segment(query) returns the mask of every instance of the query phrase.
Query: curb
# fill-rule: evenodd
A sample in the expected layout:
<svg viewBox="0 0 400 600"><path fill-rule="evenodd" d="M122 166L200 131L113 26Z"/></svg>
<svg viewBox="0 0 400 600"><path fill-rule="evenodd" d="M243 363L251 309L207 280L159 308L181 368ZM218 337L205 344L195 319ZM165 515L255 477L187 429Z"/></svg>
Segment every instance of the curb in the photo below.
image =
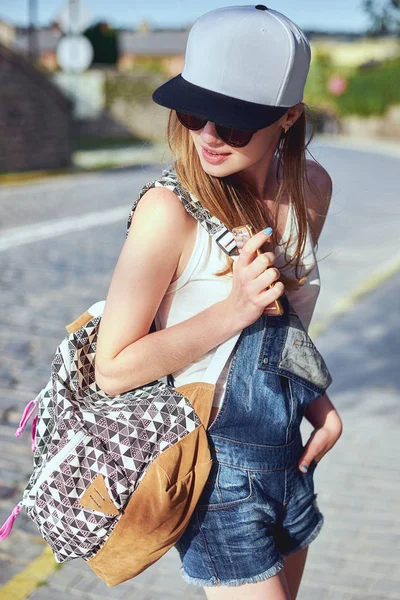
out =
<svg viewBox="0 0 400 600"><path fill-rule="evenodd" d="M70 177L78 174L82 174L82 170L75 170L73 167L60 170L53 171L31 171L19 173L12 173L8 174L4 177L0 176L0 191L2 188L15 187L22 187L33 183L40 182L61 177Z"/></svg>
<svg viewBox="0 0 400 600"><path fill-rule="evenodd" d="M312 338L316 338L327 330L337 318L345 314L359 301L373 291L380 285L384 283L400 271L400 259L397 255L393 260L388 262L385 268L367 279L363 282L355 287L355 289L337 303L326 317L322 318L311 325L309 333Z"/></svg>
<svg viewBox="0 0 400 600"><path fill-rule="evenodd" d="M151 148L139 151L136 147L132 149L116 149L102 150L94 152L90 151L78 151L73 154L73 166L62 169L30 171L18 173L11 173L0 176L0 189L8 187L25 186L61 177L72 177L76 175L85 175L104 170L111 169L142 167L163 162L163 158L167 149L163 146L157 145Z"/></svg>

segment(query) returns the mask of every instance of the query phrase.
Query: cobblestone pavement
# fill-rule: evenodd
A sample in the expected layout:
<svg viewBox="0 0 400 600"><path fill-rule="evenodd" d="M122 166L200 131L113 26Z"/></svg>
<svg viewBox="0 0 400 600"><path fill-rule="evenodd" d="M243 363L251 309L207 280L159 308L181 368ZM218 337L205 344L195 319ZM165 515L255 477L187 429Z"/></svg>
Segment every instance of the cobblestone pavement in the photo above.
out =
<svg viewBox="0 0 400 600"><path fill-rule="evenodd" d="M396 276L356 306L316 340L335 378L329 393L344 419L344 433L337 447L323 459L316 472L320 506L325 515L326 523L320 535L310 548L310 555L299 600L340 600L400 598L400 523L397 509L400 483L396 445L399 421L398 400L399 381L397 332L399 328L400 277ZM123 220L12 248L0 253L0 283L2 291L0 318L1 335L0 394L0 523L4 521L20 497L31 468L28 434L18 441L13 437L23 407L47 381L50 361L56 346L65 333L64 327L93 302L105 297L117 256L124 241L125 224ZM4 231L53 219L105 210L129 203L139 187L160 171L156 169L109 171L0 191L1 227ZM83 562L76 561L63 566L29 597L35 600L63 599L126 598L135 597L140 599L205 597L201 589L186 584L179 578L177 553L173 550L150 569L131 582L110 589L97 579ZM0 547L0 585L9 580L42 552L44 547L33 524L21 513L11 535ZM336 263L335 224L329 218L323 235L334 252L320 264L325 281L322 295L337 296L344 291L329 275L336 269L351 269L351 235L346 236L347 264L343 253ZM356 235L358 265L364 255L363 269L380 262L370 258L371 245L381 252L387 238L391 251L392 199L386 182L389 201L382 223L386 236L363 237ZM333 178L343 190L355 168L353 164L346 165L340 150L323 151ZM342 206L342 213L350 219L347 232L357 225L355 208ZM364 197L365 210L374 210L376 197L372 188ZM396 172L392 165L386 164L387 171L394 179ZM362 163L369 155L358 156L354 151L352 156Z"/></svg>

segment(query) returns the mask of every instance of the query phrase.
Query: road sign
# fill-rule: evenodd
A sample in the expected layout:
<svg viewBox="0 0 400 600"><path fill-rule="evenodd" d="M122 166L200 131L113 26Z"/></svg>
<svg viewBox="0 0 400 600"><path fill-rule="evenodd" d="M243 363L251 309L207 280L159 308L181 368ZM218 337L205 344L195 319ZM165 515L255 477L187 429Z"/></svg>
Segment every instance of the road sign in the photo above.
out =
<svg viewBox="0 0 400 600"><path fill-rule="evenodd" d="M92 62L94 53L92 44L90 42L84 35L69 35L62 38L59 43L57 49L57 59L60 66L63 71L78 73L85 71L89 67Z"/></svg>
<svg viewBox="0 0 400 600"><path fill-rule="evenodd" d="M65 34L79 34L86 30L92 22L92 18L89 10L84 6L80 0L69 0L62 8L57 18L60 27Z"/></svg>

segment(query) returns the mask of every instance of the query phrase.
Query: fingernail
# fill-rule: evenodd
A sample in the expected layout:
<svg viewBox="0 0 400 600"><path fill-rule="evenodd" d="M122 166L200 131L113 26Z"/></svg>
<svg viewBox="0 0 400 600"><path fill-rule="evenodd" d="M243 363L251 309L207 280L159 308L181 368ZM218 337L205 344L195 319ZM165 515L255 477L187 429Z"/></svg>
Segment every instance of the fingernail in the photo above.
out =
<svg viewBox="0 0 400 600"><path fill-rule="evenodd" d="M263 234L269 235L271 234L273 230L271 229L273 228L270 227L266 228L263 232L265 233Z"/></svg>
<svg viewBox="0 0 400 600"><path fill-rule="evenodd" d="M303 472L307 472L308 471L308 467L304 464L302 466L301 464L301 469Z"/></svg>

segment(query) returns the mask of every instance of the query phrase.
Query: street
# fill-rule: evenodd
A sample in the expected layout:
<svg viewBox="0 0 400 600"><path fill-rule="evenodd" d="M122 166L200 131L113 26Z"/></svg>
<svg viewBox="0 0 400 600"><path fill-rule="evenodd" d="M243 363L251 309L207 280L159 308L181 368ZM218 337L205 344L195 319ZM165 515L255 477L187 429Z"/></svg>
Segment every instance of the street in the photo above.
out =
<svg viewBox="0 0 400 600"><path fill-rule="evenodd" d="M315 340L335 379L328 391L344 422L344 432L336 447L321 461L316 470L317 500L326 520L321 534L311 546L307 566L298 600L400 599L400 519L399 515L400 473L397 446L400 415L398 407L400 382L398 333L400 328L400 276L398 183L399 158L320 145L317 139L311 151L333 177L334 193L319 249L322 289L311 330L320 332ZM29 431L18 440L14 436L23 408L47 382L54 350L66 333L64 327L94 302L105 298L118 254L124 242L130 204L140 187L160 174L159 166L140 169L117 169L0 189L1 362L0 367L0 525L4 522L20 498L31 470ZM179 575L177 553L173 550L138 578L115 588L107 588L82 561L72 561L54 572L46 583L28 595L31 600L118 598L136 598L141 600L205 598L201 588L184 584ZM9 538L0 544L0 587L11 581L42 553L45 547L34 526L22 511ZM13 600L10 587L0 589L0 599ZM304 437L311 429L305 423Z"/></svg>

